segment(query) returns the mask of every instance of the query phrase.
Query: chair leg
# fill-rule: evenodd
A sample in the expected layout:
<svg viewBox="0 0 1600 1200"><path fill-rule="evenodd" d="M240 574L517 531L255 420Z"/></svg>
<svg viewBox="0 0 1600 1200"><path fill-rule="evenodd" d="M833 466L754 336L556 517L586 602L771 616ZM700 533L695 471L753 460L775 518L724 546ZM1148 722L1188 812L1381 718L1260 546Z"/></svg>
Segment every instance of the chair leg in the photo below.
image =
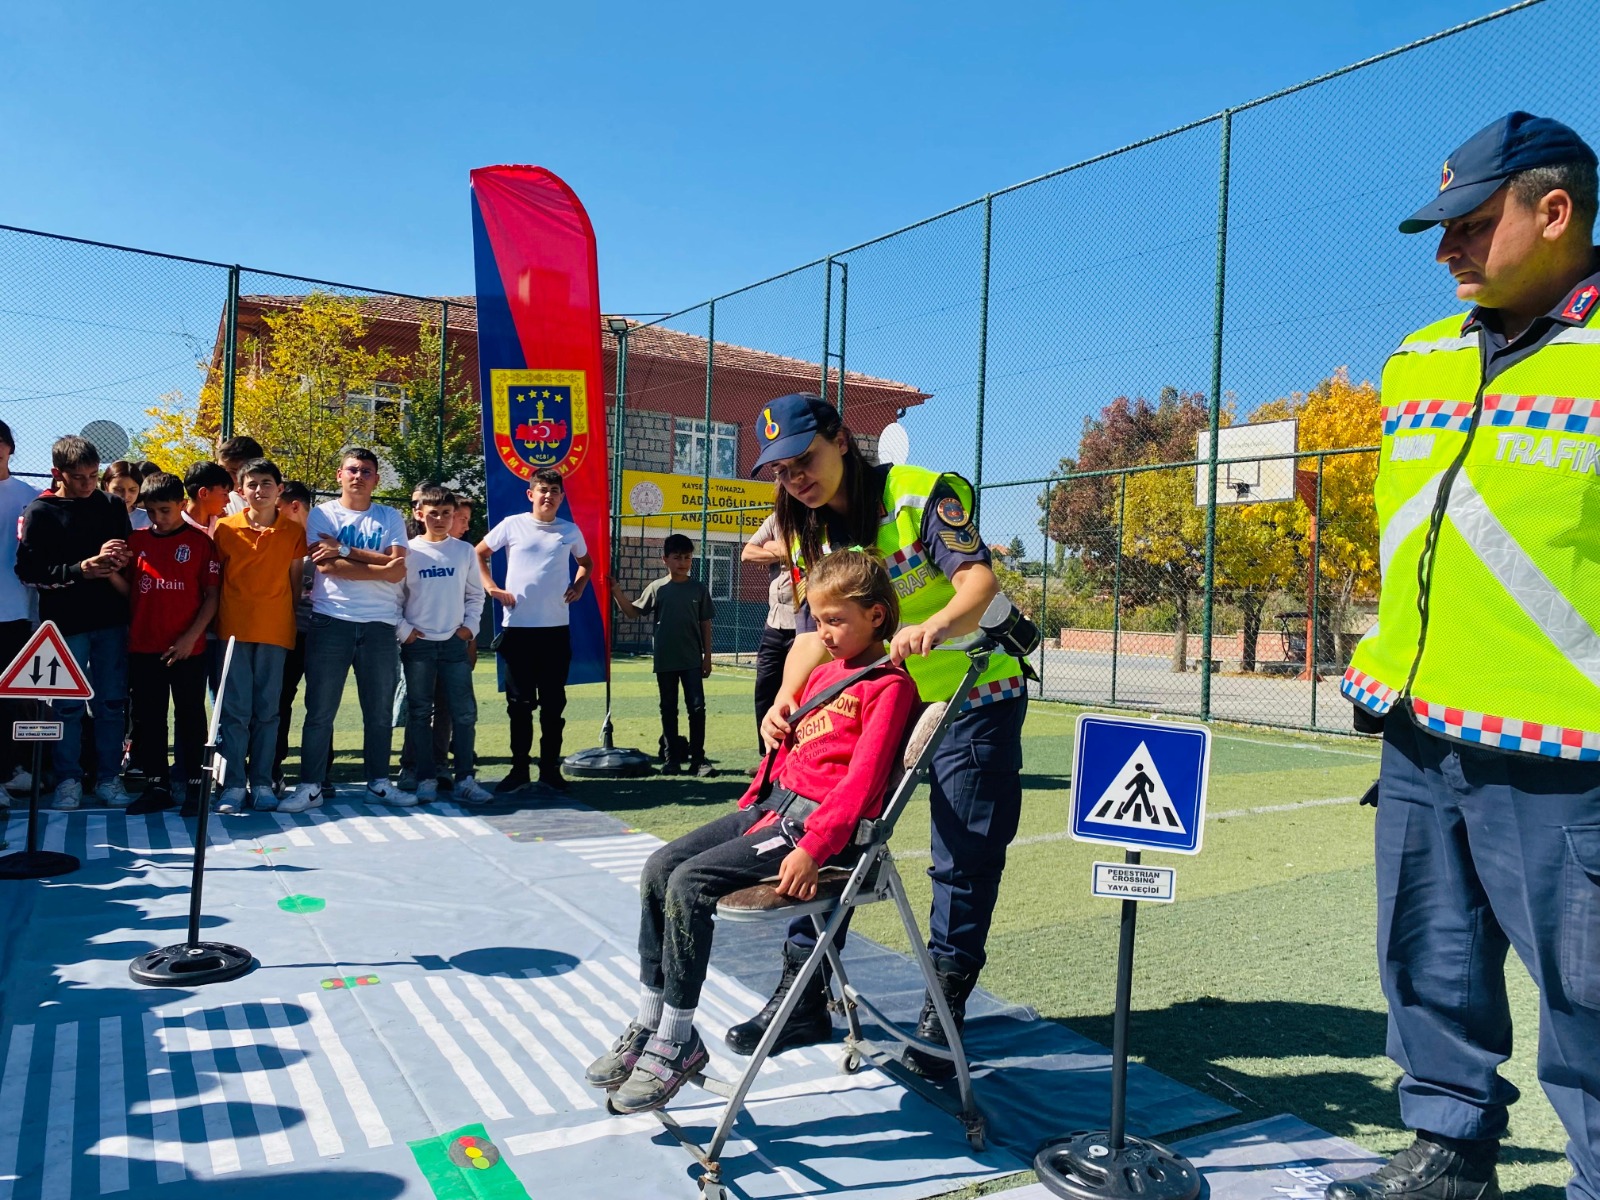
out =
<svg viewBox="0 0 1600 1200"><path fill-rule="evenodd" d="M846 1044L852 1046L863 1039L863 1032L857 1007L851 998L849 980L840 954L830 939L826 946L827 964L838 986L838 991L847 1026Z"/></svg>
<svg viewBox="0 0 1600 1200"><path fill-rule="evenodd" d="M712 1137L705 1150L705 1158L712 1162L718 1161L740 1111L761 1067L767 1059L798 1003L813 974L820 969L848 909L841 906L835 909L811 954L807 957L783 1002L750 1058L748 1065L735 1086Z"/></svg>

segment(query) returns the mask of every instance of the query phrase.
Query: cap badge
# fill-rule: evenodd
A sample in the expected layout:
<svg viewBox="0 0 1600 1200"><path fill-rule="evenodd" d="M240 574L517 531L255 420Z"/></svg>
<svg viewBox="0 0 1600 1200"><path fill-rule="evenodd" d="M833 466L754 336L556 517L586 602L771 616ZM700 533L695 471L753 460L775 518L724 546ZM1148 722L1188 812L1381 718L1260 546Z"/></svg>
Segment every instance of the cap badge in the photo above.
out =
<svg viewBox="0 0 1600 1200"><path fill-rule="evenodd" d="M1443 164L1439 189L1441 192L1449 187L1454 179L1454 172L1448 160Z"/></svg>
<svg viewBox="0 0 1600 1200"><path fill-rule="evenodd" d="M1600 295L1600 289L1592 284L1579 290L1571 296L1567 304L1560 315L1563 319L1582 321L1589 315Z"/></svg>
<svg viewBox="0 0 1600 1200"><path fill-rule="evenodd" d="M774 441L779 437L781 430L778 424L772 417L770 407L762 410L765 418L764 435L768 441Z"/></svg>

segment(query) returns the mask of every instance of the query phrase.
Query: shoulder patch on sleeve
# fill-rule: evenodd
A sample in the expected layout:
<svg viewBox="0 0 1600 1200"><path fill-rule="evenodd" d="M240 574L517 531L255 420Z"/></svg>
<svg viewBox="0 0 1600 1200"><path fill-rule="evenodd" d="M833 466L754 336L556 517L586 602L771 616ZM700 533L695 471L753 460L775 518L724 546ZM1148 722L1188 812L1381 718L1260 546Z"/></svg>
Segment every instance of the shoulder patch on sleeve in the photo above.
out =
<svg viewBox="0 0 1600 1200"><path fill-rule="evenodd" d="M941 521L955 529L963 529L971 524L972 517L958 498L952 495L947 495L936 502L936 513Z"/></svg>
<svg viewBox="0 0 1600 1200"><path fill-rule="evenodd" d="M959 553L971 553L977 551L981 545L981 540L976 530L961 531L946 529L939 531L938 536L942 543L950 549Z"/></svg>

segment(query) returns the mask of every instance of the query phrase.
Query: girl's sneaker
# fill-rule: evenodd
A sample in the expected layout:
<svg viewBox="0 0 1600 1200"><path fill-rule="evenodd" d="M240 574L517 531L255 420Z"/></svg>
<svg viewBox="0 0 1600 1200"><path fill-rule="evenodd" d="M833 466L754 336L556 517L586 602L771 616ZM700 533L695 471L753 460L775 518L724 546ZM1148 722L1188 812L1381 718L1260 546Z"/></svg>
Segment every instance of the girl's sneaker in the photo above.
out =
<svg viewBox="0 0 1600 1200"><path fill-rule="evenodd" d="M616 1088L628 1080L640 1056L653 1035L653 1031L635 1022L629 1024L610 1050L592 1063L586 1070L586 1080L591 1086L608 1090Z"/></svg>
<svg viewBox="0 0 1600 1200"><path fill-rule="evenodd" d="M610 1105L616 1112L628 1114L663 1108L689 1079L700 1073L709 1061L709 1054L698 1032L692 1030L688 1041L682 1044L667 1042L653 1036L639 1056L630 1077L611 1096Z"/></svg>

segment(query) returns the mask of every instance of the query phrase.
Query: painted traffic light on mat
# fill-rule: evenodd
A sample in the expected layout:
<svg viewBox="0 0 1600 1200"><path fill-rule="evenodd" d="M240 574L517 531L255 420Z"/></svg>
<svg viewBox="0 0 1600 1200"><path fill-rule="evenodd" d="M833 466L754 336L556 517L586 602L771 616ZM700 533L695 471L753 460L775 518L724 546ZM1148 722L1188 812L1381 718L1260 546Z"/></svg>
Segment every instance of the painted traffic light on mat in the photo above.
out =
<svg viewBox="0 0 1600 1200"><path fill-rule="evenodd" d="M440 1137L411 1142L409 1146L418 1166L438 1200L531 1200L528 1192L502 1156L481 1123L457 1129Z"/></svg>

